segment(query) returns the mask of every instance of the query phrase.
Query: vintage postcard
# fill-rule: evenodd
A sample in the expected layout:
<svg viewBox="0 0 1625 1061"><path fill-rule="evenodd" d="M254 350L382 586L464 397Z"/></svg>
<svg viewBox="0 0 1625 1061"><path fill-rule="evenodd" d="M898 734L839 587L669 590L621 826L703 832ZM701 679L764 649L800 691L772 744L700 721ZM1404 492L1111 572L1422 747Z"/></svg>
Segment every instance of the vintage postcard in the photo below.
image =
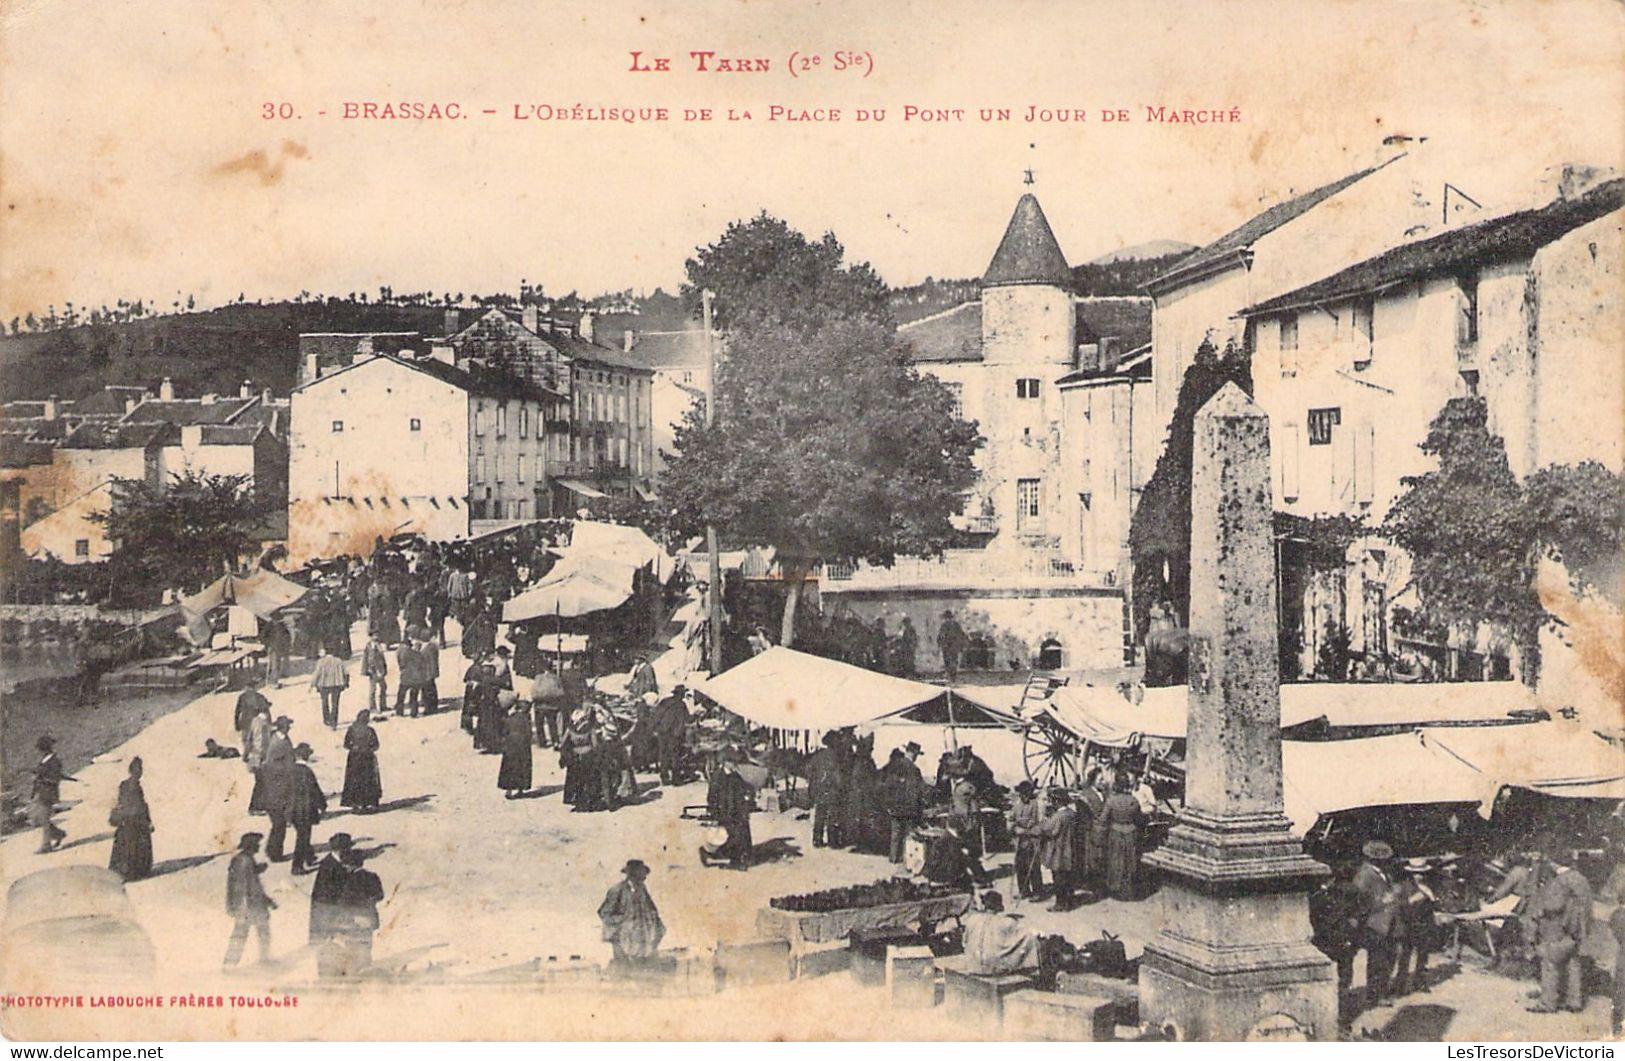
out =
<svg viewBox="0 0 1625 1061"><path fill-rule="evenodd" d="M0 1029L9 1040L525 1040L1606 1041L1620 1034L1625 937L1624 316L1625 9L1607 0L775 2L5 0L0 6Z"/></svg>

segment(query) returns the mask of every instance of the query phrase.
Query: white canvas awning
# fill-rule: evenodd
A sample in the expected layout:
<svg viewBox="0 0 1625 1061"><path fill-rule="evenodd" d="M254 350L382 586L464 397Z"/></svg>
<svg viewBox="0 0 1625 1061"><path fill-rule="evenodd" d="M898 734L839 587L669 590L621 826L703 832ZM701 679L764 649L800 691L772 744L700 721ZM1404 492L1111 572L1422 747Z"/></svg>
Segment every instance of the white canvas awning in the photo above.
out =
<svg viewBox="0 0 1625 1061"><path fill-rule="evenodd" d="M1575 798L1625 799L1625 752L1598 737L1594 732L1578 724L1550 721L1517 726L1477 728L1432 728L1421 731L1422 740L1443 755L1476 769L1495 790L1508 786L1525 788L1550 795Z"/></svg>
<svg viewBox="0 0 1625 1061"><path fill-rule="evenodd" d="M1481 809L1494 801L1495 789L1480 772L1463 763L1442 756L1415 732L1371 738L1324 742L1282 741L1285 809L1296 835L1305 835L1322 815L1360 808L1424 804L1469 803Z"/></svg>
<svg viewBox="0 0 1625 1061"><path fill-rule="evenodd" d="M1332 727L1422 727L1430 725L1486 725L1513 721L1513 711L1534 709L1533 695L1519 682L1477 682L1473 683L1293 683L1280 686L1282 726L1285 730L1324 717ZM1141 704L1133 704L1112 686L1066 686L1057 690L1049 700L1029 702L1029 706L1045 711L1073 733L1105 746L1125 746L1139 737L1184 739L1187 719L1187 687L1181 686L1145 689Z"/></svg>
<svg viewBox="0 0 1625 1061"><path fill-rule="evenodd" d="M580 571L557 578L551 577L505 603L502 616L504 622L512 623L547 617L574 618L617 607L631 596L631 589L609 584L590 574Z"/></svg>
<svg viewBox="0 0 1625 1061"><path fill-rule="evenodd" d="M822 731L860 725L894 717L948 695L943 687L890 676L777 645L728 671L697 684L696 690L734 713L755 724L777 729Z"/></svg>
<svg viewBox="0 0 1625 1061"><path fill-rule="evenodd" d="M579 480L559 479L557 483L569 490L590 499L607 498L607 494Z"/></svg>
<svg viewBox="0 0 1625 1061"><path fill-rule="evenodd" d="M570 545L566 553L570 555L594 555L608 558L634 568L649 566L663 584L674 571L674 561L666 551L643 531L636 527L593 521L581 520L573 523Z"/></svg>
<svg viewBox="0 0 1625 1061"><path fill-rule="evenodd" d="M225 575L195 595L181 599L182 610L192 616L204 614L223 604L234 604L247 609L260 618L268 618L275 612L300 600L308 590L273 571L261 569L245 576Z"/></svg>

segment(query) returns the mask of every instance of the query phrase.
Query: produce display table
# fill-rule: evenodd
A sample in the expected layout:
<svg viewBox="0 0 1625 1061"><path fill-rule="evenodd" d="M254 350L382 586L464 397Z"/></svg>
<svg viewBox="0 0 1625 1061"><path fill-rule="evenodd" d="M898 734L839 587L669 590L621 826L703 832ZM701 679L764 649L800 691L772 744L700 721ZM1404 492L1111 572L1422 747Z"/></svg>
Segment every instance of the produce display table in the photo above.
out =
<svg viewBox="0 0 1625 1061"><path fill-rule="evenodd" d="M790 940L793 949L803 944L844 942L854 931L917 926L922 922L933 922L962 915L971 908L971 893L960 893L902 903L819 912L793 912L766 906L758 912L757 929L762 936Z"/></svg>

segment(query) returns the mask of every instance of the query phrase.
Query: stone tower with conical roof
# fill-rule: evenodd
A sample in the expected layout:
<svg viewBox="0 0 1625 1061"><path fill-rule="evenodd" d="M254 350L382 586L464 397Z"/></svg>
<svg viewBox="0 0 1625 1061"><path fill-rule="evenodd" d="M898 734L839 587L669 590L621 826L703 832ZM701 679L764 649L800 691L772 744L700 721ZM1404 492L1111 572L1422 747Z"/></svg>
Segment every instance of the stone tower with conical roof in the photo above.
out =
<svg viewBox="0 0 1625 1061"><path fill-rule="evenodd" d="M1049 548L1063 531L1055 515L1056 492L1060 487L1058 426L1061 419L1061 397L1055 381L1074 367L1075 323L1070 268L1035 195L1022 195L982 280L983 436L989 441L982 455L983 491L992 501L1000 523L996 545Z"/></svg>

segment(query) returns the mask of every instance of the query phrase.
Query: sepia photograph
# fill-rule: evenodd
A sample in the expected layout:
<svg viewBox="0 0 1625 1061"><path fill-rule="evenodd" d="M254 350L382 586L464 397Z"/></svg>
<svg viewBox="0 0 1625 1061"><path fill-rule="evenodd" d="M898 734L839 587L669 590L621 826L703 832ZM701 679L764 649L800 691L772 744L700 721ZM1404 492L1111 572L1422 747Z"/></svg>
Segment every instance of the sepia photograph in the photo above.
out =
<svg viewBox="0 0 1625 1061"><path fill-rule="evenodd" d="M1395 0L754 2L749 0L0 1L0 1035L11 1042L1090 1042L1613 1043L1625 1016L1625 8L1612 0Z"/></svg>

